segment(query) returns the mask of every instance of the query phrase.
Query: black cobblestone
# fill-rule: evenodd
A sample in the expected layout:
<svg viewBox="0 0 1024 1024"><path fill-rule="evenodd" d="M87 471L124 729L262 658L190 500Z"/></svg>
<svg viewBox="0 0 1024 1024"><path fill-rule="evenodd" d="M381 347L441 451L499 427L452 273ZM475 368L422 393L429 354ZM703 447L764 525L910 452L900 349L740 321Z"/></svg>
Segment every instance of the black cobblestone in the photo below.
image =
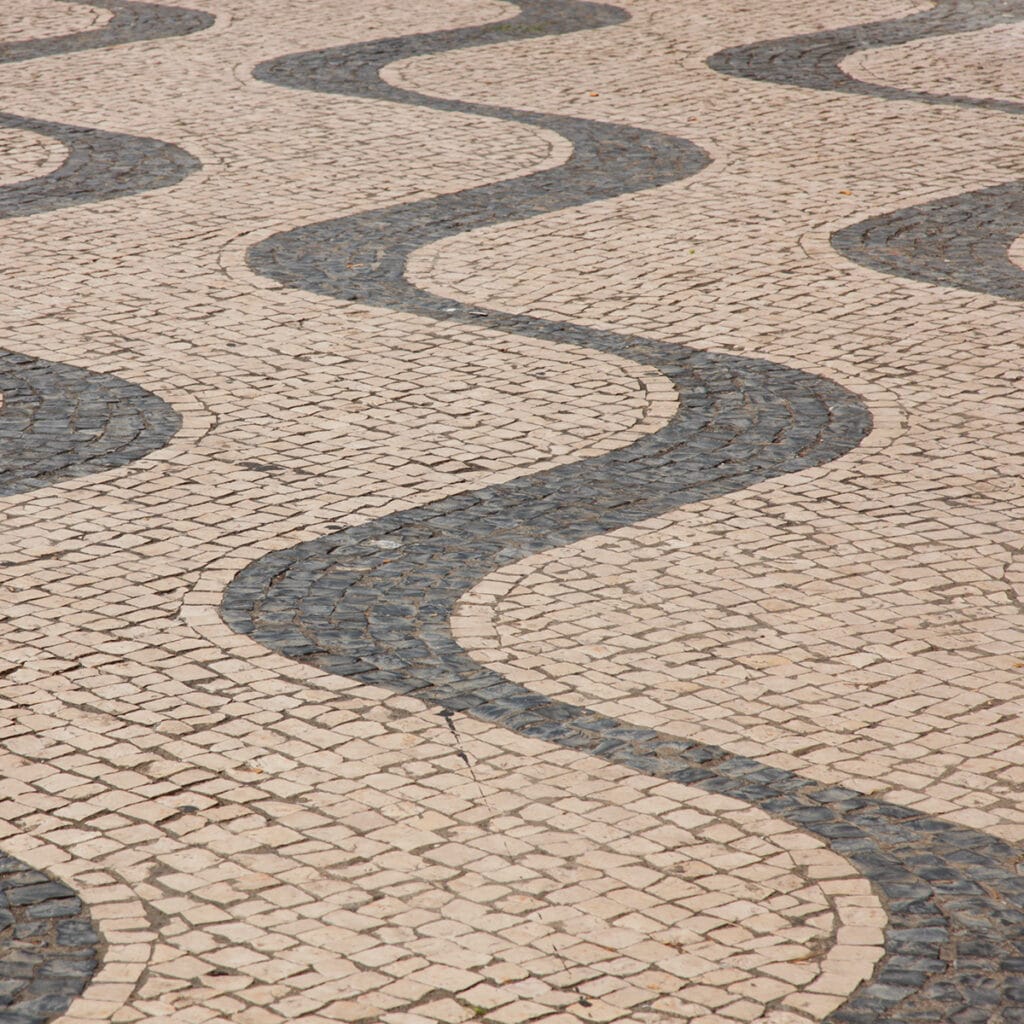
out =
<svg viewBox="0 0 1024 1024"><path fill-rule="evenodd" d="M0 414L0 496L20 493L68 479L124 466L164 446L180 427L180 417L174 409L154 394L116 376L0 350L0 387L5 401Z"/></svg>
<svg viewBox="0 0 1024 1024"><path fill-rule="evenodd" d="M19 493L63 480L123 466L164 446L180 427L180 417L166 402L142 388L115 376L0 349L0 386L5 400L0 415L0 496ZM180 148L161 141L0 113L0 127L30 130L55 139L68 148L68 158L49 175L0 187L0 219L28 216L170 186L200 168L200 162ZM148 5L148 30L155 31L154 8ZM26 57L12 58L0 47L0 62ZM69 47L77 37L67 36ZM119 5L124 15L128 5Z"/></svg>
<svg viewBox="0 0 1024 1024"><path fill-rule="evenodd" d="M5 42L0 43L0 63L9 63L42 57L101 48L119 44L191 34L212 26L215 19L208 13L179 7L123 0L93 0L90 7L112 11L112 17L102 26L96 29L58 36ZM59 0L73 5L78 0Z"/></svg>
<svg viewBox="0 0 1024 1024"><path fill-rule="evenodd" d="M931 8L898 19L878 21L740 45L722 50L708 58L707 64L719 73L780 85L898 100L910 100L938 106L961 106L1015 113L1024 112L1024 103L1003 99L934 93L858 80L839 67L846 58L859 51L900 45L918 40L976 31L1017 22L1024 18L1024 0L937 0Z"/></svg>
<svg viewBox="0 0 1024 1024"><path fill-rule="evenodd" d="M862 221L834 232L830 243L843 256L870 269L914 280L1024 301L1024 270L1010 259L1010 247L1024 232L1024 182L1012 182L902 209Z"/></svg>
<svg viewBox="0 0 1024 1024"><path fill-rule="evenodd" d="M97 968L101 944L86 909L70 888L14 858L4 855L0 859L0 1024L38 1024L64 1012L73 998L82 992Z"/></svg>

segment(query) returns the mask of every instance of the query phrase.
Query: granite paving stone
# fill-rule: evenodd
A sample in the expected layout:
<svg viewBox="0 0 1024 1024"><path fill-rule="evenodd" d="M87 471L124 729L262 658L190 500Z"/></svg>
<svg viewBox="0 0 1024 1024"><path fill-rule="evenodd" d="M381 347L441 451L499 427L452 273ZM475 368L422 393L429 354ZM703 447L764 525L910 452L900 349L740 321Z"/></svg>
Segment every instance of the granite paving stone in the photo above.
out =
<svg viewBox="0 0 1024 1024"><path fill-rule="evenodd" d="M117 0L18 0L0 12L0 259L0 514L0 1023L185 1022L420 1024L424 1022L1011 1022L1024 1018L1021 678L1020 129L1018 0L777 0L770 4L465 0L357 5L338 0L203 0L193 8Z"/></svg>

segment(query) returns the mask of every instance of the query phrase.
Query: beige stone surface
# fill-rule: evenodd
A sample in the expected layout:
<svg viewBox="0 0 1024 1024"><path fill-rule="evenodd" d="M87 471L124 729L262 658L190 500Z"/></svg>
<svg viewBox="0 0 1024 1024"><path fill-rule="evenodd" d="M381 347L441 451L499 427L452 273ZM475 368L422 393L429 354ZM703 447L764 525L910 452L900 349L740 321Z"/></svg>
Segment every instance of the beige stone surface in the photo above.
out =
<svg viewBox="0 0 1024 1024"><path fill-rule="evenodd" d="M867 882L816 840L759 811L460 718L454 730L421 704L273 656L222 624L216 606L232 575L264 552L441 496L623 445L663 424L675 398L663 378L621 359L285 290L244 267L246 247L283 228L557 166L569 155L566 141L526 126L274 87L251 79L256 63L287 52L506 17L507 4L441 0L418 5L208 0L217 25L201 34L0 66L5 111L158 138L198 156L204 168L170 189L6 222L0 240L0 345L122 376L160 394L185 420L169 446L131 466L0 500L0 846L77 887L109 943L101 972L62 1024L494 1021L734 1022L822 1019L874 969L887 916ZM696 178L657 190L444 241L415 254L409 276L435 292L717 350L757 354L826 375L865 396L875 417L875 433L844 460L526 561L466 596L455 626L473 656L534 689L1011 837L1022 835L1021 657L1019 308L1011 303L881 276L843 261L827 244L831 229L911 202L1008 179L1020 165L1016 123L1009 117L780 89L714 75L702 60L725 45L913 11L890 0L780 1L737 16L734 5L629 2L633 20L617 28L403 62L386 77L422 91L642 125L693 139L716 161ZM929 61L952 62L972 90L1005 41L872 58L863 75L927 77ZM88 7L19 0L0 17L5 40L81 30L107 17ZM58 167L63 149L28 132L3 131L0 182L23 180Z"/></svg>
<svg viewBox="0 0 1024 1024"><path fill-rule="evenodd" d="M847 73L861 80L922 91L1018 102L1024 101L1024 68L1020 62L1024 49L1024 27L1012 24L950 36L943 36L896 46L863 51L848 58L842 66Z"/></svg>
<svg viewBox="0 0 1024 1024"><path fill-rule="evenodd" d="M83 4L49 0L19 0L19 2L4 5L0 11L0 39L6 42L45 38L92 30L101 27L111 19L111 11Z"/></svg>

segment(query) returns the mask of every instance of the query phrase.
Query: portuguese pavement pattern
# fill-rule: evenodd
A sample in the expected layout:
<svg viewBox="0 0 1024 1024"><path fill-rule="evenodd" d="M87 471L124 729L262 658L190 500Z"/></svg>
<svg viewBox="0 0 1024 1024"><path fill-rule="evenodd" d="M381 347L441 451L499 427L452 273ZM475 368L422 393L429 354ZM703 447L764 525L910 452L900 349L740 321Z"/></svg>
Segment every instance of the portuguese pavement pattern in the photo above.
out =
<svg viewBox="0 0 1024 1024"><path fill-rule="evenodd" d="M624 1024L1024 1024L1024 352L1024 0L516 1L197 0L190 8L129 1L11 0L0 8L0 1023Z"/></svg>

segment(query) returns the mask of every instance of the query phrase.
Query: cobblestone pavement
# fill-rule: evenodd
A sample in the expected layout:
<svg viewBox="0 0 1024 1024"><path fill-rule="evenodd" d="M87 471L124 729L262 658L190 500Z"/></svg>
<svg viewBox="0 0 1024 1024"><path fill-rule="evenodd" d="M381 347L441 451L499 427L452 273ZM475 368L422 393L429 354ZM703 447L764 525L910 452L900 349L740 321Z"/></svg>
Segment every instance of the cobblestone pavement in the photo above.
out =
<svg viewBox="0 0 1024 1024"><path fill-rule="evenodd" d="M3 618L0 663L0 1024L115 1022L464 1022L1024 1022L1024 782L1020 351L1024 219L1020 0L882 0L592 4L569 0L399 2L203 0L198 11L143 3L16 0L0 9L1 451Z"/></svg>

